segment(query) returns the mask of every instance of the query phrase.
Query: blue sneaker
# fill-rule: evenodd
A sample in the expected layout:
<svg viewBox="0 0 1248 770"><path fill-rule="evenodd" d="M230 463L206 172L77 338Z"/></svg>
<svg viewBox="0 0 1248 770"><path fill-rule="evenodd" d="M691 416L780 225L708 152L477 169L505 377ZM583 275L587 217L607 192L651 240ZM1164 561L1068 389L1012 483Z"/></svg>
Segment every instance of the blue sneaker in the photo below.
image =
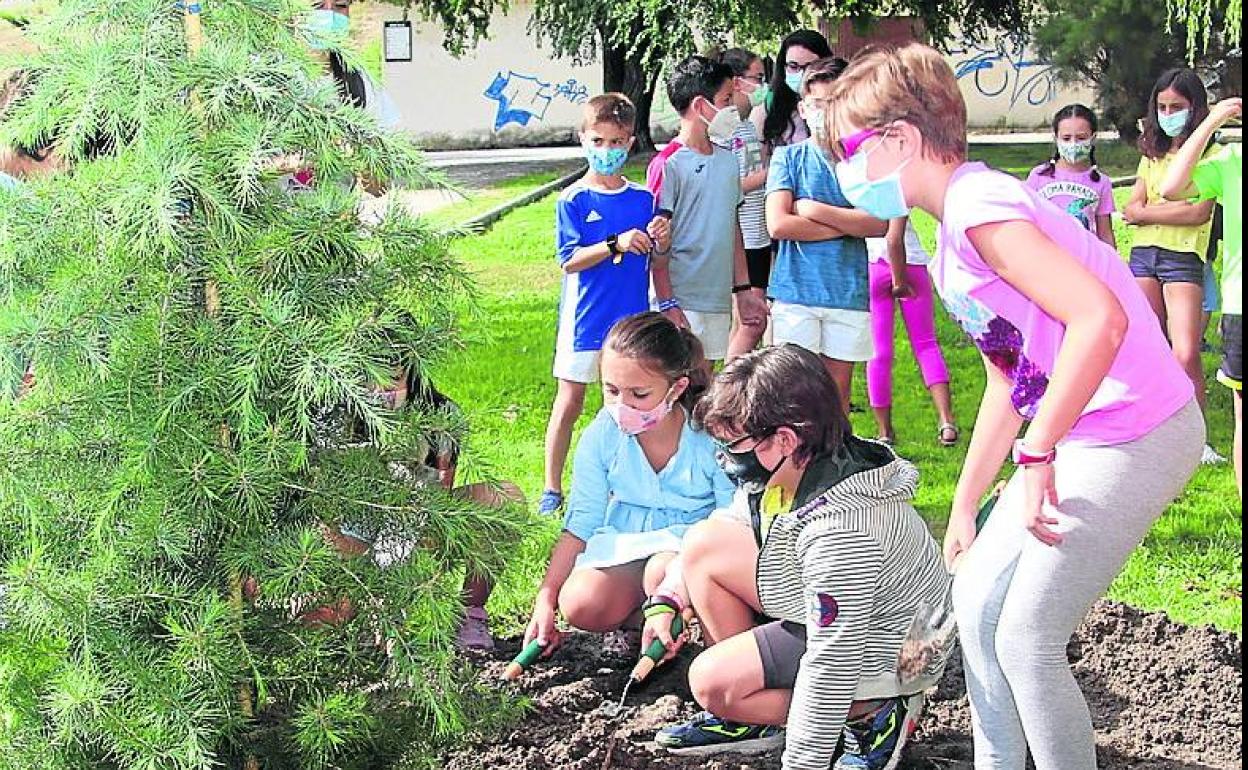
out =
<svg viewBox="0 0 1248 770"><path fill-rule="evenodd" d="M875 711L846 723L844 734L844 753L834 766L834 770L894 770L899 765L903 748L913 732L924 705L924 695L918 694L889 699Z"/></svg>
<svg viewBox="0 0 1248 770"><path fill-rule="evenodd" d="M559 492L551 490L545 490L540 497L538 504L538 514L545 516L553 516L562 508L564 500L563 495Z"/></svg>
<svg viewBox="0 0 1248 770"><path fill-rule="evenodd" d="M704 711L685 724L664 728L657 733L655 741L658 745L673 754L681 755L702 756L730 752L744 754L757 754L784 747L784 733L782 729L772 726L746 725L726 721Z"/></svg>

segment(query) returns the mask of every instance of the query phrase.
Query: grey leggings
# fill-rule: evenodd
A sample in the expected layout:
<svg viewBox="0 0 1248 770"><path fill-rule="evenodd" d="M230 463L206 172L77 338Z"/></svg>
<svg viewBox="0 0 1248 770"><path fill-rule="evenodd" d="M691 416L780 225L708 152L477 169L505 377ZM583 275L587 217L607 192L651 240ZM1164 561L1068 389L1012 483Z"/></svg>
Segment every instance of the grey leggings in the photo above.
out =
<svg viewBox="0 0 1248 770"><path fill-rule="evenodd" d="M1095 746L1090 711L1066 660L1066 643L1094 601L1103 594L1156 519L1184 488L1196 469L1205 440L1204 420L1194 401L1149 434L1131 443L1108 447L1062 447L1055 468L1059 500L1057 518L1064 541L1054 548L1044 545L1022 526L1018 508L1022 501L1021 475L1012 478L988 523L960 564L953 591L973 720L976 770L1023 770L1029 748L1037 770L1096 770Z"/></svg>

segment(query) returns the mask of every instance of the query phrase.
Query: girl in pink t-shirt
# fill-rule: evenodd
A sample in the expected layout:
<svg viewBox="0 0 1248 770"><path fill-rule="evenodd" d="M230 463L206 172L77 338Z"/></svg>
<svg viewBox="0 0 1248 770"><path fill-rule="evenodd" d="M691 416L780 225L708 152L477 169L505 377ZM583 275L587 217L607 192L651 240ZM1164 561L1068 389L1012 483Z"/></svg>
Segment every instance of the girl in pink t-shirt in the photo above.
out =
<svg viewBox="0 0 1248 770"><path fill-rule="evenodd" d="M939 219L938 248L929 269L938 293L983 354L987 382L945 535L945 562L956 570L954 601L972 709L977 766L1023 770L1029 751L1038 770L1095 770L1096 756L1089 710L1066 661L1066 643L1093 601L1104 592L1149 528L1194 474L1204 442L1204 427L1191 382L1174 359L1147 300L1114 250L1086 228L1015 178L966 160L966 106L953 73L943 57L928 46L914 44L860 55L838 81L830 130L838 177L850 202L874 216L890 220L917 206ZM977 506L1011 453L1016 469L983 531L976 533Z"/></svg>
<svg viewBox="0 0 1248 770"><path fill-rule="evenodd" d="M1055 148L1052 158L1031 171L1027 180L1028 186L1069 214L1113 248L1117 248L1112 219L1115 206L1111 179L1099 171L1095 157L1095 137L1097 130L1097 118L1092 110L1081 104L1070 104L1055 113L1053 121Z"/></svg>

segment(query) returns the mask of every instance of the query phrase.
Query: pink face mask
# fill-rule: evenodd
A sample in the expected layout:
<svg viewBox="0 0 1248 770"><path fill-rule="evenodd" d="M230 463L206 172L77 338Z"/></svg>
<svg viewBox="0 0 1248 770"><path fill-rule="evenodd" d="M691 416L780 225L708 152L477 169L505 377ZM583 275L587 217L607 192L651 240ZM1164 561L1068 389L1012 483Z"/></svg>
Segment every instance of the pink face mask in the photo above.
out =
<svg viewBox="0 0 1248 770"><path fill-rule="evenodd" d="M674 385L665 395L663 400L657 406L650 410L644 411L620 402L610 403L605 407L622 432L630 436L635 436L653 429L672 411L673 405L669 399Z"/></svg>

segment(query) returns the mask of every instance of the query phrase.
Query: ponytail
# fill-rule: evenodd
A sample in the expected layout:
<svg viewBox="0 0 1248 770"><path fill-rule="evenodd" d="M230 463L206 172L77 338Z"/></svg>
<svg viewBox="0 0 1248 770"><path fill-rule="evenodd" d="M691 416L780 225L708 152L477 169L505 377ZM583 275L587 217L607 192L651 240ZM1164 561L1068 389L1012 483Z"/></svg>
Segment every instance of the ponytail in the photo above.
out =
<svg viewBox="0 0 1248 770"><path fill-rule="evenodd" d="M609 331L603 346L624 357L642 362L644 366L661 374L673 383L682 378L688 378L688 386L678 401L691 413L697 402L710 386L710 378L703 348L697 337L689 330L679 328L665 316L656 312L643 312L620 320Z"/></svg>
<svg viewBox="0 0 1248 770"><path fill-rule="evenodd" d="M1057 162L1060 156L1055 149L1054 154L1038 173L1042 176L1053 177L1055 176Z"/></svg>
<svg viewBox="0 0 1248 770"><path fill-rule="evenodd" d="M1095 144L1093 144L1089 159L1091 164L1090 177L1093 182L1100 182L1102 178L1095 155Z"/></svg>

